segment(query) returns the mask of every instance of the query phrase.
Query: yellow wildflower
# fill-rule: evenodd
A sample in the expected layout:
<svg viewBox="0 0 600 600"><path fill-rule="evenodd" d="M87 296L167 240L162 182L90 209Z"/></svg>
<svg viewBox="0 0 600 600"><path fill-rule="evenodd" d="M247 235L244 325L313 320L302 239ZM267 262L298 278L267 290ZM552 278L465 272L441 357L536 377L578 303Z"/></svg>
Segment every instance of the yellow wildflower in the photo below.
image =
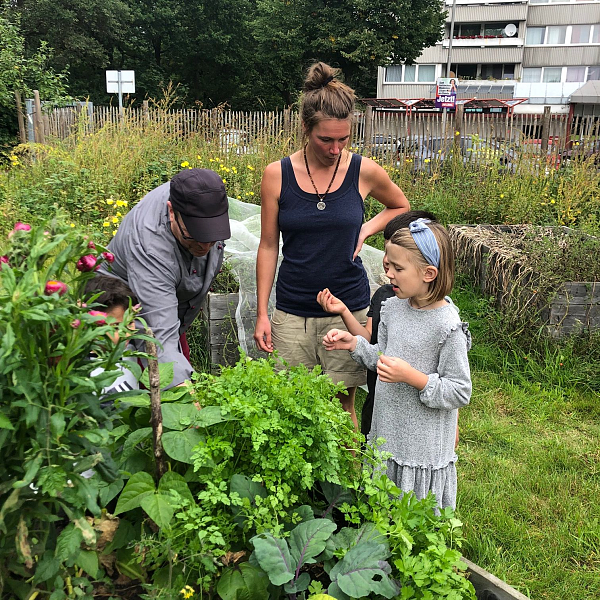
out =
<svg viewBox="0 0 600 600"><path fill-rule="evenodd" d="M18 157L16 155L12 155L9 157L11 161L16 162L18 161Z"/></svg>
<svg viewBox="0 0 600 600"><path fill-rule="evenodd" d="M392 34L392 39L398 39L398 36L394 34L393 36Z"/></svg>
<svg viewBox="0 0 600 600"><path fill-rule="evenodd" d="M103 225L103 227L108 227L111 225L107 222L104 222Z"/></svg>
<svg viewBox="0 0 600 600"><path fill-rule="evenodd" d="M429 157L428 159L427 157L424 161L424 163L429 163L430 161Z"/></svg>
<svg viewBox="0 0 600 600"><path fill-rule="evenodd" d="M196 155L198 156L196 157L198 161L202 161L202 157L200 155Z"/></svg>
<svg viewBox="0 0 600 600"><path fill-rule="evenodd" d="M70 227L74 228L75 226L75 224L74 223L70 223Z"/></svg>
<svg viewBox="0 0 600 600"><path fill-rule="evenodd" d="M186 600L194 596L195 592L193 588L191 586L187 585L179 591L181 592L180 593L183 597Z"/></svg>
<svg viewBox="0 0 600 600"><path fill-rule="evenodd" d="M105 201L107 205L111 205L114 204L114 200L111 198L112 199L108 199Z"/></svg>
<svg viewBox="0 0 600 600"><path fill-rule="evenodd" d="M249 165L247 165L247 167L248 169L253 171L254 170L255 170L253 166Z"/></svg>
<svg viewBox="0 0 600 600"><path fill-rule="evenodd" d="M117 212L116 215L118 217L122 217L122 216L121 212Z"/></svg>
<svg viewBox="0 0 600 600"><path fill-rule="evenodd" d="M118 223L118 219L116 216L112 218L112 223L114 224Z"/></svg>
<svg viewBox="0 0 600 600"><path fill-rule="evenodd" d="M116 234L117 232L117 231L116 229L112 231L113 238Z"/></svg>
<svg viewBox="0 0 600 600"><path fill-rule="evenodd" d="M460 135L460 131L455 131L455 135Z"/></svg>
<svg viewBox="0 0 600 600"><path fill-rule="evenodd" d="M504 194L500 194L500 198L504 198Z"/></svg>
<svg viewBox="0 0 600 600"><path fill-rule="evenodd" d="M180 164L182 165L180 166L184 168L189 167L189 163L188 161L184 161Z"/></svg>
<svg viewBox="0 0 600 600"><path fill-rule="evenodd" d="M226 184L227 182L226 178L222 178L223 183Z"/></svg>
<svg viewBox="0 0 600 600"><path fill-rule="evenodd" d="M555 200L553 198L550 202L551 204L555 204Z"/></svg>

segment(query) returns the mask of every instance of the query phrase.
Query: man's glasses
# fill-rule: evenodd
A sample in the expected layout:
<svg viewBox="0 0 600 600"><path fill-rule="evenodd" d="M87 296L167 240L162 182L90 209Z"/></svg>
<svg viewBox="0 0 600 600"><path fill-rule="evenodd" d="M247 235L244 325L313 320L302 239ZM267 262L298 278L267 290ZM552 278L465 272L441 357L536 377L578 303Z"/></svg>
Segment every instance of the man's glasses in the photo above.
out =
<svg viewBox="0 0 600 600"><path fill-rule="evenodd" d="M174 211L176 220L181 234L183 238L183 239L191 241L196 241L193 237L186 235L184 232L183 226L180 220L180 216L178 212L179 211Z"/></svg>

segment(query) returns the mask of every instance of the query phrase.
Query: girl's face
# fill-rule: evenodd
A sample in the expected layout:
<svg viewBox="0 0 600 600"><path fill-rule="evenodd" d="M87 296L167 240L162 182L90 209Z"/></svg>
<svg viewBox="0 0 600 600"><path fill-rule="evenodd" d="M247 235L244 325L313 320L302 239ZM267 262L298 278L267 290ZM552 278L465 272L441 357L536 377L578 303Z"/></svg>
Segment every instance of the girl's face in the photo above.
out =
<svg viewBox="0 0 600 600"><path fill-rule="evenodd" d="M399 298L405 299L412 298L417 299L426 296L429 288L428 280L426 279L425 268L418 267L412 259L412 254L409 250L392 243L386 243L386 253L387 265L386 274L392 284L395 295Z"/></svg>
<svg viewBox="0 0 600 600"><path fill-rule="evenodd" d="M319 122L308 134L308 145L313 155L325 166L330 166L336 163L340 154L349 141L351 124L349 119L326 119Z"/></svg>

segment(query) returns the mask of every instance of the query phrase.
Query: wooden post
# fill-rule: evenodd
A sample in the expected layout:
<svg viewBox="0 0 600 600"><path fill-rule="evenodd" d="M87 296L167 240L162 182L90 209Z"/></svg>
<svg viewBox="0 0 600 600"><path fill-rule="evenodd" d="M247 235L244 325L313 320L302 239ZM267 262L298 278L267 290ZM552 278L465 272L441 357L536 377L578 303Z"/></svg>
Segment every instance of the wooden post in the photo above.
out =
<svg viewBox="0 0 600 600"><path fill-rule="evenodd" d="M464 104L460 104L456 106L455 112L453 137L453 141L454 145L459 152L460 150L460 140L463 127L464 111Z"/></svg>
<svg viewBox="0 0 600 600"><path fill-rule="evenodd" d="M550 115L551 107L545 105L542 120L541 143L541 156L545 156L547 154L549 138L550 130L550 123L551 119Z"/></svg>
<svg viewBox="0 0 600 600"><path fill-rule="evenodd" d="M373 139L373 109L371 105L367 105L365 114L364 137L364 149L366 157L371 155L371 151Z"/></svg>
<svg viewBox="0 0 600 600"><path fill-rule="evenodd" d="M166 471L162 442L161 440L163 431L160 389L160 380L157 357L157 351L155 343L150 341L146 341L146 353L155 358L148 359L148 369L150 390L151 412L151 421L153 432L154 451L156 479L158 483ZM154 337L151 328L146 328L146 334L150 337Z"/></svg>
<svg viewBox="0 0 600 600"><path fill-rule="evenodd" d="M25 144L27 141L27 135L24 122L24 118L22 108L21 95L19 91L15 89L15 100L16 104L20 143Z"/></svg>
<svg viewBox="0 0 600 600"><path fill-rule="evenodd" d="M150 119L149 114L149 104L148 100L144 100L142 104L143 123L141 127L146 128L149 123Z"/></svg>
<svg viewBox="0 0 600 600"><path fill-rule="evenodd" d="M291 132L291 128L290 109L288 106L287 108L285 108L283 112L283 116L284 126L283 125L285 135L289 137Z"/></svg>
<svg viewBox="0 0 600 600"><path fill-rule="evenodd" d="M44 129L39 92L38 90L34 90L34 122L35 142L41 144L45 143L44 133Z"/></svg>

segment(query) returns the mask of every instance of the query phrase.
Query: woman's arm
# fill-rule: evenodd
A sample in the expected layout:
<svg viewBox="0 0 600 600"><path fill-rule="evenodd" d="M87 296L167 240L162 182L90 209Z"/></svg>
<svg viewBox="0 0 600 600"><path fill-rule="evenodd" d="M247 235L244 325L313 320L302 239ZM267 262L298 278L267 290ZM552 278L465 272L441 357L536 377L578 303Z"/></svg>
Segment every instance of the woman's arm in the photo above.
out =
<svg viewBox="0 0 600 600"><path fill-rule="evenodd" d="M383 230L389 221L396 216L410 210L410 205L403 191L393 182L382 167L370 159L364 157L361 162L361 168L359 184L361 194L364 199L369 194L385 206L384 210L361 226L358 243L354 257L359 253L365 240L370 236Z"/></svg>
<svg viewBox="0 0 600 600"><path fill-rule="evenodd" d="M254 338L259 349L268 352L272 352L271 329L268 311L268 303L275 276L279 251L278 205L281 186L281 169L280 162L268 164L264 172L261 184L261 236L257 256L256 274L257 280L257 319Z"/></svg>

